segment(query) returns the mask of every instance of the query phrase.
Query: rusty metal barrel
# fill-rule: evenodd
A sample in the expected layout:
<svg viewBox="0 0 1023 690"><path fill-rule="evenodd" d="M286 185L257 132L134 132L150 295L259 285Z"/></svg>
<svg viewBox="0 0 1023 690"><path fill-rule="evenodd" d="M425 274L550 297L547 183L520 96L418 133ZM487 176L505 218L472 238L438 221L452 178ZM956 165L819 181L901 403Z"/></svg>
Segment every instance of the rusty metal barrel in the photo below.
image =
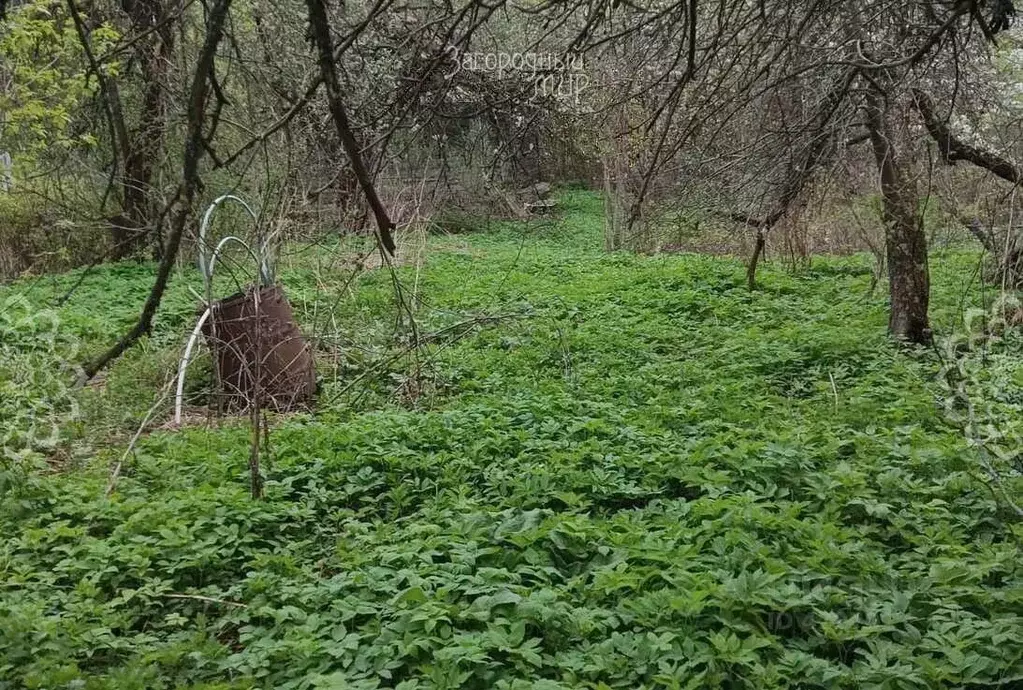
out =
<svg viewBox="0 0 1023 690"><path fill-rule="evenodd" d="M311 349L295 321L291 306L281 286L272 285L258 288L254 286L214 303L210 317L203 327L203 332L215 356L221 391L226 408L247 407L257 400L259 407L280 411L291 410L309 400L316 391L315 369Z"/></svg>

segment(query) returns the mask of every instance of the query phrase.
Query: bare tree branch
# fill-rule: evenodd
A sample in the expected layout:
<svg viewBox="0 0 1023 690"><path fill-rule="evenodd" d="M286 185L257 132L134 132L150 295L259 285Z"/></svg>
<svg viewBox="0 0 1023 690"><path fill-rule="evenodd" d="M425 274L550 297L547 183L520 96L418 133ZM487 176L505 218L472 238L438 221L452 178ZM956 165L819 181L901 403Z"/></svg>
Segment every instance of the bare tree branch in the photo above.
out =
<svg viewBox="0 0 1023 690"><path fill-rule="evenodd" d="M932 100L926 93L919 89L913 89L914 100L930 136L935 140L943 160L951 165L960 160L964 160L982 168L1005 180L1014 184L1019 184L1023 178L1020 167L1007 159L991 151L969 145L951 132L946 123L936 116Z"/></svg>
<svg viewBox="0 0 1023 690"><path fill-rule="evenodd" d="M111 348L83 367L84 381L89 380L138 341L140 337L151 330L152 322L167 286L177 255L186 222L191 213L195 197L200 187L199 164L203 154L203 128L206 117L206 105L210 80L213 72L217 47L222 39L226 17L232 0L216 0L207 18L205 40L200 53L192 80L187 110L187 133L185 141L182 179L165 252L160 263L156 279L151 289L137 323Z"/></svg>
<svg viewBox="0 0 1023 690"><path fill-rule="evenodd" d="M321 77L324 84L331 114L343 146L349 158L355 175L372 210L376 221L376 235L381 252L393 258L396 249L393 237L394 225L378 195L370 175L363 161L361 149L354 136L346 110L342 100L329 25L323 0L307 0L311 32L319 54L319 64Z"/></svg>

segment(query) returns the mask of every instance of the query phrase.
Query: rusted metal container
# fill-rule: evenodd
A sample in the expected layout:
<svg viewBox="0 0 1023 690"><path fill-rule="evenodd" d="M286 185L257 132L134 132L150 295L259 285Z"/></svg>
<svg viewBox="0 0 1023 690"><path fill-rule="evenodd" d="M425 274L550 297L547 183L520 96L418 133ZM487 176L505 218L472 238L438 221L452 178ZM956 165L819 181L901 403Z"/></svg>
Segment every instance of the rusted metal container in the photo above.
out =
<svg viewBox="0 0 1023 690"><path fill-rule="evenodd" d="M280 285L257 288L253 287L214 303L211 316L202 329L211 350L215 353L222 395L228 408L248 407L257 396L260 407L281 411L292 409L308 400L315 392L316 386L314 365L311 350L296 324L291 307Z"/></svg>

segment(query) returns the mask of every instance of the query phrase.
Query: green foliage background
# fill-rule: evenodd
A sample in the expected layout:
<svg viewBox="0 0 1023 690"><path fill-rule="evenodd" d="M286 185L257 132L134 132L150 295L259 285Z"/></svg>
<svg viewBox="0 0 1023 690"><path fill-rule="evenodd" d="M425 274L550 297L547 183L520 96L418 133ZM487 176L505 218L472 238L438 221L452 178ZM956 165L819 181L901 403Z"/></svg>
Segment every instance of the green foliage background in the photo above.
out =
<svg viewBox="0 0 1023 690"><path fill-rule="evenodd" d="M73 23L61 6L39 0L33 0L16 8L0 30L0 58L3 70L10 82L8 87L0 92L0 140L2 148L14 152L18 174L31 169L40 154L47 153L51 156L77 145L95 146L97 137L82 126L71 127L87 99L94 95L98 86L96 79L88 77ZM116 43L119 34L109 25L100 25L92 29L92 51L101 55ZM104 68L108 77L116 77L118 63L112 62Z"/></svg>

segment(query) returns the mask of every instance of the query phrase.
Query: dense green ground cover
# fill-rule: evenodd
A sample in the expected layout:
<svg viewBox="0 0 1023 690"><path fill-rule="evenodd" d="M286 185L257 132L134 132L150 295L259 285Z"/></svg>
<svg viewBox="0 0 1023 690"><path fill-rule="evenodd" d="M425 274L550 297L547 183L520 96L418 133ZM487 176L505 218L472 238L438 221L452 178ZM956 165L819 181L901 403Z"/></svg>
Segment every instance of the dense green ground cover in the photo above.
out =
<svg viewBox="0 0 1023 690"><path fill-rule="evenodd" d="M150 404L193 317L194 300L177 280L153 338L115 367L102 390L86 392L70 468L48 474L4 470L0 522L0 687L74 688L642 688L891 688L1019 686L1023 678L1023 575L1014 527L973 472L973 452L939 412L934 353L897 351L886 339L884 295L867 293L871 274L866 258L820 259L799 275L768 267L759 292L747 293L740 262L689 255L646 257L600 253L599 202L581 194L567 198L564 222L530 231L506 226L481 235L437 239L421 276L423 329L435 331L484 313L504 317L430 354L429 389L412 408L387 401L406 376L397 365L365 379L366 395L338 394L350 379L368 371L392 324L389 278L380 272L362 277L336 314L341 337L350 340L339 384L326 388L316 413L277 420L265 459L266 501L248 499L248 431L241 424L147 435L111 496L105 497L110 465L121 448L102 448L112 430L135 423ZM63 332L96 346L129 323L147 286L148 268L124 265L97 270L60 314ZM972 257L952 254L934 258L936 322L947 328L976 296L967 287ZM309 260L287 266L283 277L307 326L320 319L318 291L341 284ZM20 292L39 302L73 281L68 276L12 286L0 298Z"/></svg>

